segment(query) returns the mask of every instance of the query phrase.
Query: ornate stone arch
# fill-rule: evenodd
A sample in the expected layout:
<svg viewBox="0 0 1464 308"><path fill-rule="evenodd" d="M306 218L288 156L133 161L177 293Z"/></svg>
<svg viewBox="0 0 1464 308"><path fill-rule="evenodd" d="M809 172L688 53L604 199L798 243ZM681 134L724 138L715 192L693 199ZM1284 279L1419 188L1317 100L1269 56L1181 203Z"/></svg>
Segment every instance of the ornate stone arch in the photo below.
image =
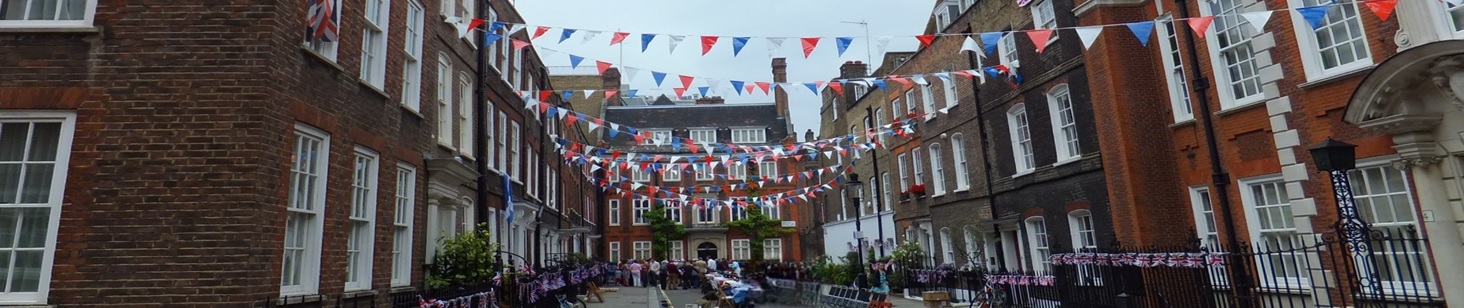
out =
<svg viewBox="0 0 1464 308"><path fill-rule="evenodd" d="M1435 132L1447 112L1464 111L1464 52L1464 40L1445 40L1408 49L1391 57L1380 64L1364 78L1349 101L1343 120L1358 125L1363 128L1392 134L1402 165L1432 164L1442 158L1437 144Z"/></svg>

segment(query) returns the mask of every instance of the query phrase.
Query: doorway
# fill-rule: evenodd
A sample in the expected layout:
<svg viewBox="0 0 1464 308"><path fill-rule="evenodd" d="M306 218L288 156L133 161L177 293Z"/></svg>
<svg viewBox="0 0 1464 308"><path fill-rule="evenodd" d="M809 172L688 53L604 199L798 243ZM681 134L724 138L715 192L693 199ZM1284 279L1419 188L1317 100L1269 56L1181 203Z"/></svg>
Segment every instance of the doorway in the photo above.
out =
<svg viewBox="0 0 1464 308"><path fill-rule="evenodd" d="M716 245L710 242L704 242L699 244L697 248L697 259L718 258L718 251Z"/></svg>

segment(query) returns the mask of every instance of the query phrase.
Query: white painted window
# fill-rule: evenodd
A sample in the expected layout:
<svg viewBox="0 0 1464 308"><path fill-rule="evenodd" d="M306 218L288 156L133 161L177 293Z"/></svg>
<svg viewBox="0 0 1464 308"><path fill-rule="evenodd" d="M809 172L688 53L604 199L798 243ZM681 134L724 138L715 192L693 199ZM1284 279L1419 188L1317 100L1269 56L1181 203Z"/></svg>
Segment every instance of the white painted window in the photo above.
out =
<svg viewBox="0 0 1464 308"><path fill-rule="evenodd" d="M883 114L880 108L873 109L874 113L874 122L869 125L873 132L878 133L879 142L885 143L887 138L887 134L882 133L880 127L886 124L883 120ZM874 140L868 140L872 142L876 140Z"/></svg>
<svg viewBox="0 0 1464 308"><path fill-rule="evenodd" d="M848 191L844 189L839 189L840 197L838 201L840 206L840 209L837 220L843 220L849 217L848 201Z"/></svg>
<svg viewBox="0 0 1464 308"><path fill-rule="evenodd" d="M395 194L395 205L393 223L393 240L391 282L391 286L403 286L411 284L412 267L413 230L415 209L416 179L416 170L414 166L403 163L398 165ZM490 225L494 222L490 213Z"/></svg>
<svg viewBox="0 0 1464 308"><path fill-rule="evenodd" d="M1031 217L1026 220L1027 245L1030 250L1028 256L1033 269L1042 272L1051 272L1051 266L1049 258L1051 254L1048 241L1047 227L1045 221L1042 217Z"/></svg>
<svg viewBox="0 0 1464 308"><path fill-rule="evenodd" d="M931 185L932 194L937 196L945 194L945 173L942 155L942 144L936 143L929 146L929 151L932 180Z"/></svg>
<svg viewBox="0 0 1464 308"><path fill-rule="evenodd" d="M950 140L952 156L954 164L955 191L964 191L970 188L967 160L964 147L964 134L957 133L950 136Z"/></svg>
<svg viewBox="0 0 1464 308"><path fill-rule="evenodd" d="M385 88L386 57L390 10L390 3L386 0L366 0L365 23L361 50L362 54L360 66L360 79L380 90Z"/></svg>
<svg viewBox="0 0 1464 308"><path fill-rule="evenodd" d="M631 167L631 177L633 181L638 182L649 182L651 179L651 173L639 168L638 165Z"/></svg>
<svg viewBox="0 0 1464 308"><path fill-rule="evenodd" d="M665 214L666 218L672 221L676 224L683 224L683 209L679 203L669 203L662 209Z"/></svg>
<svg viewBox="0 0 1464 308"><path fill-rule="evenodd" d="M1057 26L1056 16L1052 0L1042 0L1035 4L1031 5L1031 11L1034 22L1034 26L1039 29L1055 29ZM1054 39L1056 33L1054 31Z"/></svg>
<svg viewBox="0 0 1464 308"><path fill-rule="evenodd" d="M1006 32L1001 38L998 43L999 61L1000 64L1014 69L1020 66L1019 57L1017 50L1017 44L1015 38L1015 32Z"/></svg>
<svg viewBox="0 0 1464 308"><path fill-rule="evenodd" d="M457 13L457 5L456 1L450 0L445 0L440 2L441 6L440 5L441 13L444 18L453 17L458 17ZM467 23L467 20L462 22Z"/></svg>
<svg viewBox="0 0 1464 308"><path fill-rule="evenodd" d="M897 163L899 171L900 179L900 190L903 192L909 190L910 186L910 182L909 175L906 164L907 160L907 154L899 154L897 158Z"/></svg>
<svg viewBox="0 0 1464 308"><path fill-rule="evenodd" d="M854 95L854 99L857 100L863 97L867 92L869 86L861 83L856 84L851 84L853 91Z"/></svg>
<svg viewBox="0 0 1464 308"><path fill-rule="evenodd" d="M1456 0L1450 0L1446 1L1436 1L1433 12L1436 12L1432 20L1436 21L1441 32L1441 36L1446 39L1450 38L1459 39L1464 39L1464 3Z"/></svg>
<svg viewBox="0 0 1464 308"><path fill-rule="evenodd" d="M73 135L75 131L75 112L29 111L8 111L0 114L0 175L7 179L0 184L6 193L0 195L0 222L4 223L2 228L13 238L0 247L0 255L9 261L1 267L9 274L0 276L4 289L0 289L0 299L6 302L43 304L47 301L61 215Z"/></svg>
<svg viewBox="0 0 1464 308"><path fill-rule="evenodd" d="M882 211L890 211L894 203L894 194L891 192L889 182L890 184L890 174L887 172L883 172L881 175L881 179L879 183L880 189L882 190L884 199L884 205Z"/></svg>
<svg viewBox="0 0 1464 308"><path fill-rule="evenodd" d="M1412 239L1422 238L1417 232L1418 227L1406 174L1386 163L1357 168L1348 173L1357 209L1362 219L1370 224L1374 230L1380 230L1395 238ZM1383 291L1389 293L1407 293L1411 295L1427 294L1432 287L1428 257L1420 242L1395 241L1390 244L1378 244L1372 253ZM1372 270L1358 268L1364 273Z"/></svg>
<svg viewBox="0 0 1464 308"><path fill-rule="evenodd" d="M525 84L529 83L529 79L524 77L522 70L524 63L525 57L523 53L524 49L514 49L512 52L514 58L511 62L509 69L505 74L509 79L510 85L515 87L517 89L524 89L526 88ZM496 43L505 48L511 44L505 44L504 42L509 40L501 40Z"/></svg>
<svg viewBox="0 0 1464 308"><path fill-rule="evenodd" d="M521 142L522 135L520 133L521 127L519 122L512 122L510 129L506 137L512 141L509 147L509 153L507 165L509 166L512 179L516 181L521 181L522 175L520 172L523 162L520 160Z"/></svg>
<svg viewBox="0 0 1464 308"><path fill-rule="evenodd" d="M759 210L765 215L774 220L780 220L782 219L779 206L771 203L770 201L759 206Z"/></svg>
<svg viewBox="0 0 1464 308"><path fill-rule="evenodd" d="M453 133L454 111L452 102L453 88L451 75L453 71L451 61L445 53L439 53L439 58L437 80L437 91L438 110L437 129L437 140L440 145L451 148L453 141Z"/></svg>
<svg viewBox="0 0 1464 308"><path fill-rule="evenodd" d="M620 225L620 199L611 199L607 201L608 210L607 211L608 225L612 226L616 226Z"/></svg>
<svg viewBox="0 0 1464 308"><path fill-rule="evenodd" d="M370 289L372 268L374 256L373 252L375 219L376 192L378 187L378 165L379 155L369 149L357 147L353 169L351 207L349 218L349 235L346 254L347 268L345 290L359 290Z"/></svg>
<svg viewBox="0 0 1464 308"><path fill-rule="evenodd" d="M1315 80L1367 67L1372 65L1369 49L1357 2L1350 1L1316 0L1289 0L1293 7L1308 7L1325 5L1329 8L1324 19L1320 23L1320 27L1313 29L1305 19L1293 14L1293 27L1297 35L1308 80Z"/></svg>
<svg viewBox="0 0 1464 308"><path fill-rule="evenodd" d="M320 0L306 3L309 14L306 21L306 28L307 32L303 44L306 48L323 57L336 62L339 44L342 10L342 0ZM31 0L27 1L7 1L7 6L19 3L32 3L28 11L40 8L42 19L51 12L46 8L65 2L69 3L74 1L68 0ZM88 10L85 14L86 24L72 22L66 24L72 26L90 26L92 16L95 12L96 0L88 0ZM72 13L62 13L63 10L56 10L57 16L66 16L71 19ZM68 11L74 11L73 5L64 5ZM5 19L9 19L9 12L0 15L5 15ZM7 7L5 11L12 11Z"/></svg>
<svg viewBox="0 0 1464 308"><path fill-rule="evenodd" d="M897 97L891 101L891 109L892 119L898 120L903 114L899 113L904 109L902 103L902 99Z"/></svg>
<svg viewBox="0 0 1464 308"><path fill-rule="evenodd" d="M88 27L92 26L98 0L10 0L0 2L0 28L78 27Z"/></svg>
<svg viewBox="0 0 1464 308"><path fill-rule="evenodd" d="M330 137L326 132L301 124L296 124L291 186L289 197L289 206L286 220L282 266L281 295L314 294L318 292L325 209L325 193L327 177Z"/></svg>
<svg viewBox="0 0 1464 308"><path fill-rule="evenodd" d="M538 180L539 180L540 171L543 166L537 160L537 153L531 148L526 148L525 151L526 158L525 163L532 165L526 168L526 180L523 184L530 185L525 190L529 196L537 197L542 195L542 191L544 188Z"/></svg>
<svg viewBox="0 0 1464 308"><path fill-rule="evenodd" d="M651 135L653 143L659 145L663 145L670 144L672 135L670 130L656 129L657 130L646 129Z"/></svg>
<svg viewBox="0 0 1464 308"><path fill-rule="evenodd" d="M648 241L633 241L633 257L637 260L644 260L652 258L652 242Z"/></svg>
<svg viewBox="0 0 1464 308"><path fill-rule="evenodd" d="M729 221L733 221L742 220L747 218L747 213L746 209L743 205L734 203L730 208L729 211L730 212ZM745 198L732 198L737 201L749 202ZM746 206L753 206L751 203Z"/></svg>
<svg viewBox="0 0 1464 308"><path fill-rule="evenodd" d="M1035 168L1035 162L1028 118L1024 104L1018 104L1007 111L1007 118L1009 127L1009 131L1016 168L1015 172L1020 175L1033 171Z"/></svg>
<svg viewBox="0 0 1464 308"><path fill-rule="evenodd" d="M709 181L715 179L715 174L713 168L707 166L703 164L698 164L693 167L695 174L695 179L699 181Z"/></svg>
<svg viewBox="0 0 1464 308"><path fill-rule="evenodd" d="M776 261L781 261L783 254L782 243L781 238L773 238L771 239L764 239L763 256L765 260Z"/></svg>
<svg viewBox="0 0 1464 308"><path fill-rule="evenodd" d="M683 260L687 259L685 252L685 242L678 240L668 242L670 243L668 259L677 260Z"/></svg>
<svg viewBox="0 0 1464 308"><path fill-rule="evenodd" d="M923 161L924 157L921 152L920 148L911 149L911 158L913 174L913 179L912 183L915 185L921 185L925 184L923 179L924 173L924 166Z"/></svg>
<svg viewBox="0 0 1464 308"><path fill-rule="evenodd" d="M693 128L689 130L689 139L699 143L710 143L717 142L716 134L716 130L713 128Z"/></svg>
<svg viewBox="0 0 1464 308"><path fill-rule="evenodd" d="M953 23L954 19L958 18L963 10L960 6L960 3L955 0L946 0L937 7L933 13L937 20L937 30L941 30L945 29Z"/></svg>
<svg viewBox="0 0 1464 308"><path fill-rule="evenodd" d="M652 209L651 199L639 198L632 200L633 210L633 225L648 225L650 220L644 215Z"/></svg>
<svg viewBox="0 0 1464 308"><path fill-rule="evenodd" d="M766 136L763 128L734 128L732 131L732 143L762 143L766 142Z"/></svg>
<svg viewBox="0 0 1464 308"><path fill-rule="evenodd" d="M877 195L877 190L882 183L877 182L877 178L873 176L868 178L867 186L869 189L869 193L862 198L861 212L859 216L871 215L878 212L876 202L880 201L875 198Z"/></svg>
<svg viewBox="0 0 1464 308"><path fill-rule="evenodd" d="M613 241L608 243L609 254L610 260L617 261L622 261L621 254L621 243L617 241Z"/></svg>
<svg viewBox="0 0 1464 308"><path fill-rule="evenodd" d="M467 74L461 74L459 81L460 94L459 96L457 113L458 149L460 154L467 158L472 159L475 155L475 140L473 137L472 129L473 125L471 119L476 104L473 103L472 82L473 79Z"/></svg>
<svg viewBox="0 0 1464 308"><path fill-rule="evenodd" d="M745 165L738 163L734 163L728 162L732 165L727 166L727 173L726 175L728 180L743 180L747 179L747 169Z"/></svg>
<svg viewBox="0 0 1464 308"><path fill-rule="evenodd" d="M917 105L917 96L916 92L912 89L904 92L904 101L907 115L912 114L918 114Z"/></svg>
<svg viewBox="0 0 1464 308"><path fill-rule="evenodd" d="M1241 9L1254 4L1255 0L1213 0L1201 5L1201 16L1216 16L1209 34L1205 36L1208 43L1210 56L1216 77L1217 90L1220 94L1222 109L1246 105L1260 101L1263 96L1256 55L1251 41L1256 35L1255 29L1239 14L1249 11Z"/></svg>
<svg viewBox="0 0 1464 308"><path fill-rule="evenodd" d="M1174 118L1176 122L1188 121L1194 118L1187 79L1183 65L1183 60L1178 38L1179 33L1176 29L1187 29L1188 25L1177 25L1170 14L1166 14L1157 20L1158 35L1163 39L1160 45L1162 54L1161 59L1165 69L1166 81Z"/></svg>
<svg viewBox="0 0 1464 308"><path fill-rule="evenodd" d="M1075 252L1097 252L1097 241L1095 233L1095 228L1091 212L1087 210L1076 210L1068 214L1068 224L1073 247ZM1103 284L1103 278L1100 271L1100 268L1095 265L1080 265L1078 268L1078 284L1086 286L1097 286Z"/></svg>
<svg viewBox="0 0 1464 308"><path fill-rule="evenodd" d="M503 139L496 130L494 114L496 114L495 106L492 102L484 103L482 107L486 109L484 113L485 117L483 118L484 126L487 131L485 134L484 139L486 153L484 153L486 161L485 165L491 170L499 172L503 170L496 165L498 153L498 147L501 143ZM470 124L467 128L472 129Z"/></svg>
<svg viewBox="0 0 1464 308"><path fill-rule="evenodd" d="M661 171L662 176L664 181L670 182L673 181L679 182L681 179L682 170L679 166L672 164L667 164Z"/></svg>
<svg viewBox="0 0 1464 308"><path fill-rule="evenodd" d="M958 104L958 94L957 85L953 78L951 79L941 81L943 86L943 92L945 99L945 107L949 108Z"/></svg>
<svg viewBox="0 0 1464 308"><path fill-rule="evenodd" d="M777 162L772 160L764 161L759 163L758 171L759 175L769 177L775 177L779 175L779 171L777 166Z"/></svg>
<svg viewBox="0 0 1464 308"><path fill-rule="evenodd" d="M1303 248L1296 232L1288 191L1278 175L1262 178L1242 180L1240 184L1247 222L1250 234L1261 251L1287 251ZM1262 280L1264 285L1271 287L1301 288L1308 285L1303 266L1303 260L1301 255L1286 253L1278 253L1258 257L1259 267L1265 269L1259 274L1270 276Z"/></svg>
<svg viewBox="0 0 1464 308"><path fill-rule="evenodd" d="M934 97L929 85L925 85L919 87L925 115L924 114L925 120L929 121L935 117L936 113L936 107Z"/></svg>
<svg viewBox="0 0 1464 308"><path fill-rule="evenodd" d="M1212 198L1209 189L1203 186L1198 186L1189 188L1192 210L1195 215L1196 232L1199 236L1204 246L1213 250L1221 249L1220 243L1218 237L1218 229L1215 216L1215 210L1212 204Z"/></svg>
<svg viewBox="0 0 1464 308"><path fill-rule="evenodd" d="M1074 110L1074 105L1067 85L1063 84L1055 87L1047 93L1048 106L1051 113L1050 119L1055 137L1055 145L1057 161L1061 162L1080 158L1082 154L1079 144L1079 138Z"/></svg>
<svg viewBox="0 0 1464 308"><path fill-rule="evenodd" d="M838 102L842 99L838 96L830 96L827 103L830 107L829 112L833 120L838 120L840 115L843 110L839 108Z"/></svg>
<svg viewBox="0 0 1464 308"><path fill-rule="evenodd" d="M699 205L697 210L696 221L698 223L715 223L718 221L717 217L718 212L716 210L718 205L716 201L704 201L704 203ZM706 196L709 197L716 197L714 196Z"/></svg>
<svg viewBox="0 0 1464 308"><path fill-rule="evenodd" d="M751 258L750 251L750 241L746 239L735 239L731 240L732 256L731 254L733 260L747 260Z"/></svg>
<svg viewBox="0 0 1464 308"><path fill-rule="evenodd" d="M508 160L510 148L507 144L508 140L512 139L516 140L518 136L514 134L510 134L509 127L509 122L504 111L499 110L497 120L497 126L495 131L497 146L497 152L496 170L503 172L508 171Z"/></svg>
<svg viewBox="0 0 1464 308"><path fill-rule="evenodd" d="M420 112L421 108L420 103L422 85L421 81L422 65L423 26L424 10L420 3L414 0L408 2L404 50L402 104L408 109L415 112Z"/></svg>
<svg viewBox="0 0 1464 308"><path fill-rule="evenodd" d="M972 225L968 225L963 227L962 228L963 237L965 260L965 265L972 266L980 266L982 263L982 257L978 248L982 245L980 240L983 236L976 226Z"/></svg>
<svg viewBox="0 0 1464 308"><path fill-rule="evenodd" d="M458 1L462 8L461 10L457 11L457 16L461 18L465 22L472 19L476 17L476 2L482 0L458 0ZM448 4L446 5L450 6L453 4Z"/></svg>

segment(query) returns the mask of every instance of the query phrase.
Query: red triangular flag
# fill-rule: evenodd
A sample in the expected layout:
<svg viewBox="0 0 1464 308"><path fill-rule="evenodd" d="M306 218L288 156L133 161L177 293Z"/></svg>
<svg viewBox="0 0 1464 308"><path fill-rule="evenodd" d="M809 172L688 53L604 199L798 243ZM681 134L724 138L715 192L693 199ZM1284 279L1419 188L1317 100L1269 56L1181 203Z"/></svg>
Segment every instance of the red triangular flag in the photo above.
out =
<svg viewBox="0 0 1464 308"><path fill-rule="evenodd" d="M757 87L761 89L765 94L769 94L770 89L770 83L768 82L756 82Z"/></svg>
<svg viewBox="0 0 1464 308"><path fill-rule="evenodd" d="M1380 19L1385 21L1389 19L1397 3L1397 0L1370 0L1363 3L1372 10Z"/></svg>
<svg viewBox="0 0 1464 308"><path fill-rule="evenodd" d="M467 29L472 30L476 29L480 26L485 22L485 20L476 18L475 18L470 21L470 22L467 28Z"/></svg>
<svg viewBox="0 0 1464 308"><path fill-rule="evenodd" d="M565 121L564 125L567 126L572 126L574 123L578 118L574 113L570 113L565 117Z"/></svg>
<svg viewBox="0 0 1464 308"><path fill-rule="evenodd" d="M842 84L839 82L828 82L828 87L834 90L837 94L841 95L843 94L842 89Z"/></svg>
<svg viewBox="0 0 1464 308"><path fill-rule="evenodd" d="M630 33L624 32L615 32L610 43L611 46L618 44L622 42L627 38Z"/></svg>
<svg viewBox="0 0 1464 308"><path fill-rule="evenodd" d="M753 89L756 87L752 84L746 84L745 87L745 93L749 94L749 95L753 93Z"/></svg>
<svg viewBox="0 0 1464 308"><path fill-rule="evenodd" d="M935 35L931 34L923 35L916 36L920 43L923 48L929 48L935 38Z"/></svg>
<svg viewBox="0 0 1464 308"><path fill-rule="evenodd" d="M545 91L540 91L539 96L540 94L539 99L542 100L548 100L552 94L553 91L547 90L543 90Z"/></svg>
<svg viewBox="0 0 1464 308"><path fill-rule="evenodd" d="M1203 38L1205 34L1207 29L1209 28L1215 17L1213 16L1202 16L1204 17L1191 18L1187 21L1190 27L1198 37Z"/></svg>
<svg viewBox="0 0 1464 308"><path fill-rule="evenodd" d="M678 98L684 97L683 96L684 92L688 89L686 88L674 88L675 93L677 97Z"/></svg>
<svg viewBox="0 0 1464 308"><path fill-rule="evenodd" d="M540 111L541 113L545 112L549 109L550 105L551 104L541 102L540 104L539 102Z"/></svg>
<svg viewBox="0 0 1464 308"><path fill-rule="evenodd" d="M528 42L515 39L512 39L511 42L515 50L519 50L531 44Z"/></svg>
<svg viewBox="0 0 1464 308"><path fill-rule="evenodd" d="M686 75L679 75L680 79L683 83L683 87L689 88L694 80L695 77Z"/></svg>
<svg viewBox="0 0 1464 308"><path fill-rule="evenodd" d="M1025 31L1029 38L1033 43L1038 53L1042 53L1046 46L1052 34L1053 30L1045 29L1038 29L1036 30L1031 30Z"/></svg>
<svg viewBox="0 0 1464 308"><path fill-rule="evenodd" d="M538 26L535 31L532 37L531 36L531 40L536 39L540 37L546 33L550 28L546 26Z"/></svg>
<svg viewBox="0 0 1464 308"><path fill-rule="evenodd" d="M908 88L912 87L910 81L906 78L896 76L898 75L893 75L888 78L889 80L897 82L906 87Z"/></svg>
<svg viewBox="0 0 1464 308"><path fill-rule="evenodd" d="M604 74L607 69L611 67L611 63L602 61L596 60L596 64L598 71L599 74Z"/></svg>
<svg viewBox="0 0 1464 308"><path fill-rule="evenodd" d="M720 37L714 36L701 36L702 50L702 55L705 56L712 48L716 43Z"/></svg>
<svg viewBox="0 0 1464 308"><path fill-rule="evenodd" d="M604 94L607 99L610 98L614 97L618 94L618 90L607 90L603 91ZM597 119L596 123L599 124L599 120Z"/></svg>
<svg viewBox="0 0 1464 308"><path fill-rule="evenodd" d="M805 58L808 58L815 49L821 37L807 37L800 40L802 41L803 53L805 54Z"/></svg>

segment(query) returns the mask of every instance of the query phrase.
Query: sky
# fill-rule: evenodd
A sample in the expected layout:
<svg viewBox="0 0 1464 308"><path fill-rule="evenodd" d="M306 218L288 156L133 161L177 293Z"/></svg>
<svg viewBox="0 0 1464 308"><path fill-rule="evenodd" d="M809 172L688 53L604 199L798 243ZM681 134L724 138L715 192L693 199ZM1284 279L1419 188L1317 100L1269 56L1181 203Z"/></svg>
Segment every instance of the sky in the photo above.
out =
<svg viewBox="0 0 1464 308"><path fill-rule="evenodd" d="M755 81L771 81L771 58L788 58L788 82L797 83L827 80L837 76L839 66L846 61L880 62L881 55L869 37L897 36L888 43L886 51L913 51L919 44L911 37L923 31L937 0L754 0L732 1L693 0L516 0L514 4L533 33L534 26L551 26L551 31L531 42L552 73L596 74L595 60L610 62L615 66L642 69L636 76L622 76L622 82L639 91L638 95L672 94L681 84L678 74L697 77L686 95L697 94L697 87L708 86L707 79ZM788 90L791 117L798 135L810 128L818 133L820 98L805 87ZM721 89L713 89L709 95L725 97L728 103L772 103L772 95L733 93L727 82L721 82ZM667 35L656 36L645 52L640 51L642 33L687 35L673 52L669 51ZM814 52L806 60L799 41L800 37L823 37ZM706 56L701 56L701 35L723 36ZM833 37L855 37L844 56L838 55ZM738 56L732 55L732 36L752 37ZM790 37L777 49L772 51L765 37ZM611 46L612 32L631 32L622 44ZM661 86L656 85L651 70L668 74ZM571 70L570 55L586 58L578 68ZM562 28L581 29L561 43ZM605 31L585 41L585 30ZM861 21L868 23L868 37L864 26Z"/></svg>

